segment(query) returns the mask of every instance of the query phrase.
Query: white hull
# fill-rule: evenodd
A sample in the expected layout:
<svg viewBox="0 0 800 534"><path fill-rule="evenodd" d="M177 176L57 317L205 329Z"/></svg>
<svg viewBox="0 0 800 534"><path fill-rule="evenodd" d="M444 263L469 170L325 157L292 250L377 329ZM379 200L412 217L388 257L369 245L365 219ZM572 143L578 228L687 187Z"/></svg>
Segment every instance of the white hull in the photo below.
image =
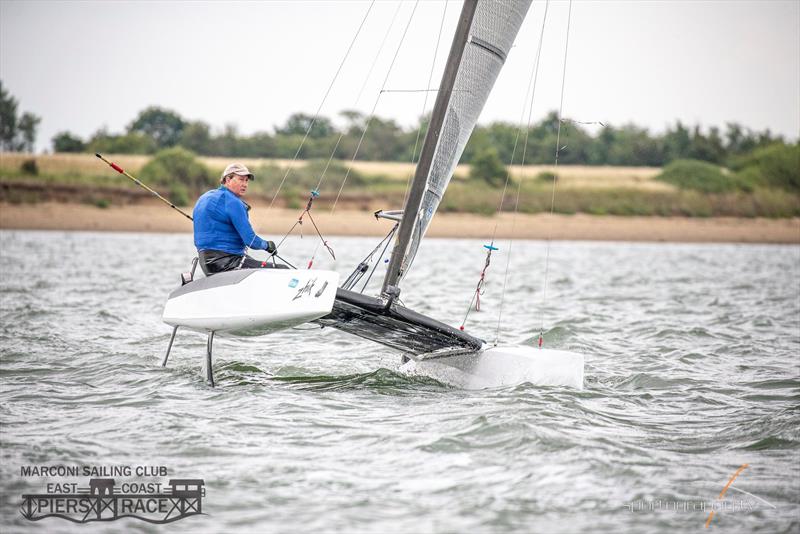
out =
<svg viewBox="0 0 800 534"><path fill-rule="evenodd" d="M403 365L400 370L409 374L426 376L457 387L468 389L476 389L514 385L524 383L545 386L566 386L582 390L584 373L584 358L582 354L559 350L541 349L535 347L518 345L501 345L487 348L478 352L431 359L412 360Z"/></svg>
<svg viewBox="0 0 800 534"><path fill-rule="evenodd" d="M239 335L262 335L308 322L321 317L331 312L339 280L338 273L320 270L251 269L225 272L197 280L179 288L170 295L165 306L162 319L167 324L201 332L211 331Z"/></svg>

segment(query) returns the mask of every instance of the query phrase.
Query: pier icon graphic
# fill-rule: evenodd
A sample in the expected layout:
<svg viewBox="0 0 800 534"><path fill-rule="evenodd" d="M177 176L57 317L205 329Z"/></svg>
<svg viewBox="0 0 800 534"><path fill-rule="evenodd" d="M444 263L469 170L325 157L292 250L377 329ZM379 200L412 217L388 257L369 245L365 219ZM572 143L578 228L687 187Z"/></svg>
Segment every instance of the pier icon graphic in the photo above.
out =
<svg viewBox="0 0 800 534"><path fill-rule="evenodd" d="M100 495L113 495L113 490L115 483L115 479L94 479L94 478L89 481L90 493L93 495L99 494Z"/></svg>

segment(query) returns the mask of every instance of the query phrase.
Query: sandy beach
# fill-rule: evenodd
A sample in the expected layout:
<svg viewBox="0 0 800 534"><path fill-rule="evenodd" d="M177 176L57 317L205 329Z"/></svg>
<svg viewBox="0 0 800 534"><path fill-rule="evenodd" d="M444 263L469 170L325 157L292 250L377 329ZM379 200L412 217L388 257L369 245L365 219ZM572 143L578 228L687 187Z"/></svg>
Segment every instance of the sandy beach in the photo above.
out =
<svg viewBox="0 0 800 534"><path fill-rule="evenodd" d="M800 219L639 217L597 216L583 215L514 214L506 213L490 217L470 214L439 213L427 234L432 237L489 238L496 232L498 238L623 241L668 242L800 243ZM0 229L117 231L150 232L191 232L191 222L178 213L161 204L132 205L102 208L81 204L48 202L36 204L16 204L0 203ZM368 211L342 210L331 214L326 210L311 213L325 235L383 236L391 229L390 221L377 219ZM278 209L255 205L251 216L254 227L261 235L274 237L284 235L296 221L302 210ZM313 228L307 220L302 229L305 234L313 233Z"/></svg>

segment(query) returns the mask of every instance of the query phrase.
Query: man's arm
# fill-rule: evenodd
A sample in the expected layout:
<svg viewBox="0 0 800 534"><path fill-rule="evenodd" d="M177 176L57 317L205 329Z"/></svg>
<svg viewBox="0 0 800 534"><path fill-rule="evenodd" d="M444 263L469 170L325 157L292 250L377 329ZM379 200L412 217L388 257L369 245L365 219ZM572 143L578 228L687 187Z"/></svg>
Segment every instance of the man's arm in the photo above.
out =
<svg viewBox="0 0 800 534"><path fill-rule="evenodd" d="M255 249L266 250L268 242L259 237L254 231L247 216L247 212L243 203L237 199L228 199L226 203L226 209L233 224L246 246Z"/></svg>

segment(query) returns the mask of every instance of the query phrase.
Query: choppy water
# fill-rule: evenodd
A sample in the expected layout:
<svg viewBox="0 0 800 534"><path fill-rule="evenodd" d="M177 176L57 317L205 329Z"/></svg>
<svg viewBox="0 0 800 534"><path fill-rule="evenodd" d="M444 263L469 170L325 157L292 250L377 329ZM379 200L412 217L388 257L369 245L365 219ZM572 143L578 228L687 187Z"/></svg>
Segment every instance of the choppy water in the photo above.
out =
<svg viewBox="0 0 800 534"><path fill-rule="evenodd" d="M740 465L748 463L724 498L732 508L718 508L711 527L728 531L798 532L800 517L800 247L773 246L574 243L553 243L547 300L542 303L543 242L515 242L500 339L534 338L544 315L547 346L586 354L585 390L527 385L469 392L398 372L399 355L332 329L295 330L257 339L218 339L215 343L216 390L203 382L204 336L180 332L167 369L159 367L171 330L159 321L162 303L193 255L188 235L0 232L1 313L0 362L1 531L151 531L164 528L130 519L90 527L52 518L31 524L18 513L22 493L42 492L46 482L71 480L86 485L86 478L60 480L21 476L21 465L168 466L170 478L203 478L207 489L203 514L170 524L169 531L356 532L670 532L702 529L719 493ZM458 325L483 264L482 241L428 239L405 285L406 305ZM508 246L504 242L490 267L482 312L471 316L468 331L493 339ZM342 274L373 246L373 239L331 238ZM316 243L308 237L282 249L302 265ZM320 253L316 266L332 266Z"/></svg>

